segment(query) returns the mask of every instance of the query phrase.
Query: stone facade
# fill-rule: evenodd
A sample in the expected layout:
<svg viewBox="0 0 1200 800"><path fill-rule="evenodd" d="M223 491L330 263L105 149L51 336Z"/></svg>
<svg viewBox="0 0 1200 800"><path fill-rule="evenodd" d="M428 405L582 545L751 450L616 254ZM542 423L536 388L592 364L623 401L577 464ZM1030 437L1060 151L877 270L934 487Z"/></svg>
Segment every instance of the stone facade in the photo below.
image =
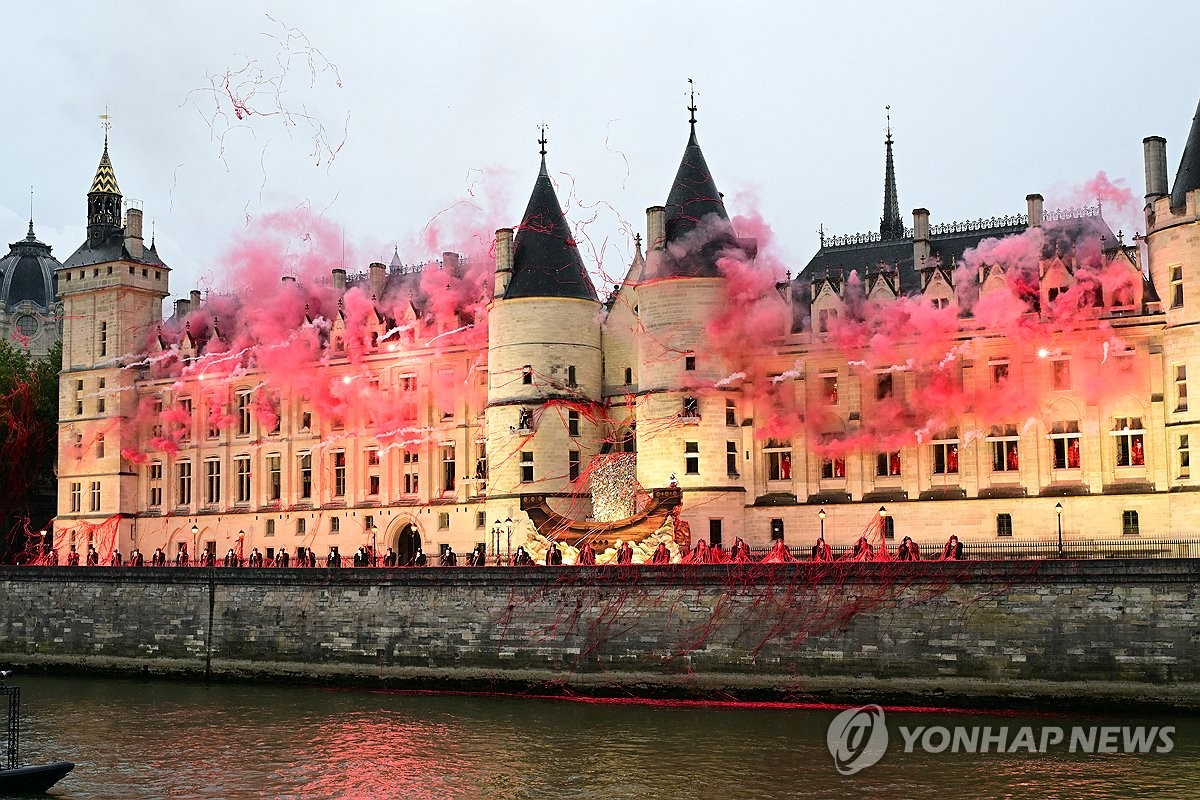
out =
<svg viewBox="0 0 1200 800"><path fill-rule="evenodd" d="M464 569L378 572L313 570L89 569L0 568L0 604L8 611L0 627L0 657L7 663L58 668L352 681L397 686L490 688L515 687L601 692L673 692L861 702L868 697L1052 704L1118 702L1200 708L1200 650L1194 621L1200 568L1195 560L1108 560L1085 562L988 562L559 570Z"/></svg>
<svg viewBox="0 0 1200 800"><path fill-rule="evenodd" d="M353 364L337 344L345 322L334 320L322 366L330 383L357 380L363 368L388 396L411 395L415 437L391 447L363 420L326 419L285 387L275 400L279 424L269 425L248 411L263 377L250 369L215 388L185 366L171 374L114 357L139 352L156 330L175 337L180 363L192 364L210 340L184 330L183 316L204 309L198 292L161 320L170 272L140 238L141 210L107 235L126 246L101 260L69 261L58 273L66 326L61 398L58 531L79 543L107 523L117 534L102 549L238 549L342 551L453 547L461 554L483 542L491 552L530 533L521 498L535 494L578 520L593 512L589 486L575 477L601 452L636 449L638 482L648 491L676 480L684 492L682 517L696 537L742 538L759 547L778 537L807 543L820 529L835 543L851 542L876 522L881 505L896 536L1048 539L1061 527L1066 537L1192 536L1200 524L1189 454L1200 424L1187 402L1187 373L1200 374L1198 190L1181 207L1162 196L1148 197L1144 252L1111 239L1103 247L1103 265L1132 281L1130 295L1099 294L1087 330L1122 342L1106 380L1121 387L1097 402L1071 376L1057 341L1036 348L1001 329L984 330L961 318L956 343L970 346L954 377L965 392L1014 391L1041 398L1036 412L1005 427L966 408L958 419L884 452L864 444L832 457L829 443L852 442L885 398L905 400L917 390L915 377L852 365L830 343L826 322L847 308L846 282L827 273L781 282L767 299L785 320L777 334L741 345L752 374L731 380L729 365L703 347L707 324L729 304L720 275L657 277L670 252L671 209L648 209L645 258L639 249L624 284L605 301L549 291L507 295L515 264L513 231L497 232L495 297L488 309L488 342L393 346L375 340ZM917 287L886 271L864 275L869 299L912 297L939 309L955 297L952 271L920 267ZM901 256L923 266L942 234L919 208ZM1052 225L1035 194L1017 228L1009 218L969 229L977 239ZM1060 261L1048 258L1039 268L1042 308L1076 280ZM783 439L766 429L774 405L820 425ZM98 179L89 197L92 227L104 227L115 186ZM357 283L381 298L399 272L375 263ZM984 295L1004 282L996 270L970 278ZM823 241L822 257L840 258L861 244ZM1057 221L1093 233L1101 223L1084 214ZM169 423L180 436L177 450L155 446ZM346 291L345 270L334 270L333 287ZM239 418L236 424L211 428L213 418ZM998 448L1012 450L1008 465L995 457ZM447 253L442 264L451 272L459 259ZM430 337L455 326L442 319ZM694 131L687 152L700 153Z"/></svg>

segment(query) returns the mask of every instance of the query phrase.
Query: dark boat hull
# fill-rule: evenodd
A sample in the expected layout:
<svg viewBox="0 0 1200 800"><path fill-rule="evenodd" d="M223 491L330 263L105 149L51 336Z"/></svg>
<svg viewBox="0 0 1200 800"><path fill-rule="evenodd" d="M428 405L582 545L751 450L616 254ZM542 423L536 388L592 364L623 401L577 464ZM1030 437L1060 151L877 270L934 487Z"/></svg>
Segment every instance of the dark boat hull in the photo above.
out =
<svg viewBox="0 0 1200 800"><path fill-rule="evenodd" d="M17 793L43 793L60 780L76 766L73 762L60 761L44 765L25 766L14 769L0 769L0 794Z"/></svg>

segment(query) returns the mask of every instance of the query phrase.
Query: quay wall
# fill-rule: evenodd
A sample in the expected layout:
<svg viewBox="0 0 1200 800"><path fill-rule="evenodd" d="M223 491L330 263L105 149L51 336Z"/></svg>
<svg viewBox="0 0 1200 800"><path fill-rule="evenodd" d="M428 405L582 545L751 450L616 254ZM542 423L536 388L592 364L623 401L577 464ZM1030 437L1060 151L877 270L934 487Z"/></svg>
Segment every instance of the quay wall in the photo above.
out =
<svg viewBox="0 0 1200 800"><path fill-rule="evenodd" d="M441 568L391 570L0 567L0 666L33 669L161 674L255 680L315 681L399 688L778 699L859 703L872 701L1050 706L1115 704L1200 709L1200 559L1114 559L1087 561L1012 561L575 568Z"/></svg>

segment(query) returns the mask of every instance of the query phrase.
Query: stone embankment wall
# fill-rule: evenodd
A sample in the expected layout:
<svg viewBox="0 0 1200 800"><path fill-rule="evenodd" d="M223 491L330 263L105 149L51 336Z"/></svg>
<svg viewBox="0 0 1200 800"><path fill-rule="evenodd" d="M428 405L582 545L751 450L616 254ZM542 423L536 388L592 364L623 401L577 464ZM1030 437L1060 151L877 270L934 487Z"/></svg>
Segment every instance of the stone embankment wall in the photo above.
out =
<svg viewBox="0 0 1200 800"><path fill-rule="evenodd" d="M0 568L0 664L49 669L342 682L398 687L506 691L658 694L854 702L878 700L983 704L1149 704L1200 708L1200 627L1197 623L1200 559L599 568L332 570Z"/></svg>

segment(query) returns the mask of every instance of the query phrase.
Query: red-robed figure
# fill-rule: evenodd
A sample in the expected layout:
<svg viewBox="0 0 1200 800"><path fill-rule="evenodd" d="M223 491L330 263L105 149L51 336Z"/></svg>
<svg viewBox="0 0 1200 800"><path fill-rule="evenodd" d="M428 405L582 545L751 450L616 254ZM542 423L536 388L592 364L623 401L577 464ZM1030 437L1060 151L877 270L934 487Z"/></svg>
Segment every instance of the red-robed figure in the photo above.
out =
<svg viewBox="0 0 1200 800"><path fill-rule="evenodd" d="M749 546L739 537L738 537L730 551L730 561L734 563L748 563L752 560Z"/></svg>
<svg viewBox="0 0 1200 800"><path fill-rule="evenodd" d="M762 559L762 563L791 563L797 560L791 553L784 541L781 539L775 541L772 547L765 557Z"/></svg>
<svg viewBox="0 0 1200 800"><path fill-rule="evenodd" d="M712 563L710 556L710 548L707 541L701 539L687 556L683 563L696 564L701 564Z"/></svg>
<svg viewBox="0 0 1200 800"><path fill-rule="evenodd" d="M671 556L670 552L664 543L660 542L653 553L649 563L653 564L669 564Z"/></svg>
<svg viewBox="0 0 1200 800"><path fill-rule="evenodd" d="M596 566L596 552L591 542L583 542L578 549L578 555L576 563L579 566Z"/></svg>
<svg viewBox="0 0 1200 800"><path fill-rule="evenodd" d="M628 542L623 541L617 551L617 565L633 565L633 552Z"/></svg>
<svg viewBox="0 0 1200 800"><path fill-rule="evenodd" d="M823 537L819 537L811 550L811 560L819 562L829 562L833 561L832 552L830 547Z"/></svg>

